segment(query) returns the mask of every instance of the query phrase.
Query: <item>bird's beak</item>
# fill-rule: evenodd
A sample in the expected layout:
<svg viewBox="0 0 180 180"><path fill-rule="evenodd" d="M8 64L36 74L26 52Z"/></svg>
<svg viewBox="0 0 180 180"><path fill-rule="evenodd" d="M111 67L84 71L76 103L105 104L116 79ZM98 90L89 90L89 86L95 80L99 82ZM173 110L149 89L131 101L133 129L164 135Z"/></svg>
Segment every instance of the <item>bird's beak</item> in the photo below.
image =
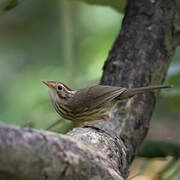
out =
<svg viewBox="0 0 180 180"><path fill-rule="evenodd" d="M50 81L42 80L42 82L50 88L55 88L54 82Z"/></svg>

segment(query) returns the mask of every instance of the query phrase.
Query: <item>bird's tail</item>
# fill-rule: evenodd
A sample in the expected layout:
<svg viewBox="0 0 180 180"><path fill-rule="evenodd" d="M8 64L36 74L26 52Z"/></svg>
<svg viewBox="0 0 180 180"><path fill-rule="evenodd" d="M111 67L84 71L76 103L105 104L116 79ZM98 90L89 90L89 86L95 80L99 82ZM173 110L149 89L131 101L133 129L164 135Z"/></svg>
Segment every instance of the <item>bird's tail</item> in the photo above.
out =
<svg viewBox="0 0 180 180"><path fill-rule="evenodd" d="M145 87L137 88L128 89L117 98L120 99L124 99L129 98L137 94L144 93L158 89L165 88L171 88L174 86L168 85L158 85L154 86L149 86Z"/></svg>

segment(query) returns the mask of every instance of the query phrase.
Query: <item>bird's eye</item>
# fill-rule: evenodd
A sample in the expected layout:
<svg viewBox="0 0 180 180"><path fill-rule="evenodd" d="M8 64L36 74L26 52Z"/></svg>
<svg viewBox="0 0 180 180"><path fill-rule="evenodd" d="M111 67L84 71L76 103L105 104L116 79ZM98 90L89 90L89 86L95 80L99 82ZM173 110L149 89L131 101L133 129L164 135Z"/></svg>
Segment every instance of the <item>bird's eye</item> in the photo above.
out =
<svg viewBox="0 0 180 180"><path fill-rule="evenodd" d="M60 85L58 85L57 88L58 90L62 90L64 88Z"/></svg>

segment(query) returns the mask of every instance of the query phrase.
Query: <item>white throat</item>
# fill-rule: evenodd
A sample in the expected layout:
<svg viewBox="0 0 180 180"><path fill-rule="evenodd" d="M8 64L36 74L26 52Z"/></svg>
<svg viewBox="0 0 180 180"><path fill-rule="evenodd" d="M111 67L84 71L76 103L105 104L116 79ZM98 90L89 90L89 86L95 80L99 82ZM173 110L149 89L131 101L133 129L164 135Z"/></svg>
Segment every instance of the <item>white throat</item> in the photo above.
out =
<svg viewBox="0 0 180 180"><path fill-rule="evenodd" d="M59 97L55 89L53 89L49 88L48 91L48 93L52 102L56 102L59 101L60 98Z"/></svg>

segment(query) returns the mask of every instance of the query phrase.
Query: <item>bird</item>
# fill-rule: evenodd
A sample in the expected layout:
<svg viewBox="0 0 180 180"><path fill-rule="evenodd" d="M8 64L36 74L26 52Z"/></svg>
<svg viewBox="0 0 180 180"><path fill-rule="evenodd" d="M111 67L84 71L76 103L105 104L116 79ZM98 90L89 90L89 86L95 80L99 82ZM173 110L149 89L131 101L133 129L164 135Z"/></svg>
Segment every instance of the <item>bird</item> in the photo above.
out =
<svg viewBox="0 0 180 180"><path fill-rule="evenodd" d="M71 89L63 83L58 81L50 81L42 80L43 83L48 86L48 90L51 102L53 106L56 111L62 118L76 122L85 123L98 121L101 120L106 121L110 119L110 116L113 110L120 101L130 98L138 94L147 92L152 91L156 89L167 88L171 88L171 85L163 85L149 86L137 88L128 88L116 86L102 85L96 85L89 87L76 90Z"/></svg>

